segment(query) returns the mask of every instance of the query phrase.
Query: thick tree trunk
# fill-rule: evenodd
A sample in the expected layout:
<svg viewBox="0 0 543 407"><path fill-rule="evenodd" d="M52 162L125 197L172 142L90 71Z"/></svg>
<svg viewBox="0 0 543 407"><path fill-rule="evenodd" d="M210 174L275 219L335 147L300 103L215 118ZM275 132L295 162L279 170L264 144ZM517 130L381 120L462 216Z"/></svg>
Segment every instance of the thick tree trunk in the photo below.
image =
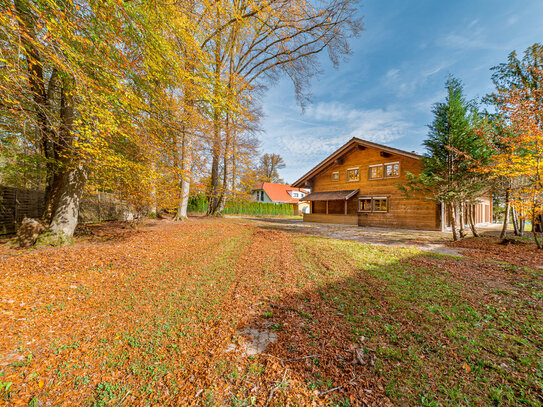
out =
<svg viewBox="0 0 543 407"><path fill-rule="evenodd" d="M18 17L19 29L25 34L20 36L26 56L28 73L29 87L33 99L36 116L36 125L40 138L40 147L46 162L45 187L45 205L42 219L45 223L49 223L52 217L55 205L60 192L57 174L57 165L55 151L55 132L51 125L54 121L51 114L52 104L57 88L58 73L57 69L53 68L47 88L45 81L43 64L40 53L35 45L36 35L35 21L28 1L15 0L14 4Z"/></svg>
<svg viewBox="0 0 543 407"><path fill-rule="evenodd" d="M507 233L507 229L509 221L510 206L510 191L508 190L507 189L505 198L506 202L506 206L504 216L504 220L502 230L500 234L500 239L505 239Z"/></svg>
<svg viewBox="0 0 543 407"><path fill-rule="evenodd" d="M81 199L87 178L86 171L81 165L68 171L65 176L65 182L63 182L63 188L49 227L46 231L38 237L36 245L51 245L56 246L73 244L73 236L78 220L79 208Z"/></svg>
<svg viewBox="0 0 543 407"><path fill-rule="evenodd" d="M182 155L182 175L180 188L181 192L180 200L174 220L186 220L188 217L188 208L190 189L192 163L193 159L192 146L192 138L183 128Z"/></svg>
<svg viewBox="0 0 543 407"><path fill-rule="evenodd" d="M474 205L470 205L468 206L469 222L472 233L474 237L479 237L479 235L475 225L474 213L475 207Z"/></svg>
<svg viewBox="0 0 543 407"><path fill-rule="evenodd" d="M55 146L55 161L56 169L48 207L51 212L51 218L50 223L46 231L38 237L36 245L64 245L73 243L73 236L78 220L80 200L86 183L87 177L86 171L82 165L74 162L72 147L74 135L73 131L74 119L73 84L70 79L64 78L61 91L60 112L61 125L59 129L58 142Z"/></svg>
<svg viewBox="0 0 543 407"><path fill-rule="evenodd" d="M451 203L448 204L449 215L451 223L451 227L454 241L458 241L459 239L456 224L456 215L455 204Z"/></svg>

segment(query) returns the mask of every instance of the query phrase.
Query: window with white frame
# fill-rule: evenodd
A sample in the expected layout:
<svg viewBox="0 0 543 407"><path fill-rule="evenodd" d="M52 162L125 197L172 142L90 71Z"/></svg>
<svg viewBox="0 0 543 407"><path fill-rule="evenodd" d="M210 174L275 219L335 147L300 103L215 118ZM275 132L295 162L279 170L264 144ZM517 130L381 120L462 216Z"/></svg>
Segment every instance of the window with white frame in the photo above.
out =
<svg viewBox="0 0 543 407"><path fill-rule="evenodd" d="M363 212L368 213L372 212L381 213L388 212L389 205L388 204L388 197L359 197L359 212Z"/></svg>
<svg viewBox="0 0 543 407"><path fill-rule="evenodd" d="M378 165L373 165L369 166L369 178L370 180L381 179L383 178L383 164L376 164Z"/></svg>
<svg viewBox="0 0 543 407"><path fill-rule="evenodd" d="M331 180L334 181L339 181L339 171L334 171L336 172L332 172L331 176Z"/></svg>
<svg viewBox="0 0 543 407"><path fill-rule="evenodd" d="M348 182L359 181L359 167L355 167L357 168L351 168L347 169L347 180Z"/></svg>
<svg viewBox="0 0 543 407"><path fill-rule="evenodd" d="M372 212L372 198L370 197L362 197L360 198L359 199L359 211L362 212Z"/></svg>
<svg viewBox="0 0 543 407"><path fill-rule="evenodd" d="M399 162L394 162L390 163L385 163L384 165L385 171L384 169L384 174L386 178L392 178L399 177L400 173L400 166Z"/></svg>
<svg viewBox="0 0 543 407"><path fill-rule="evenodd" d="M373 200L373 212L387 212L388 210L388 199L385 197L374 197Z"/></svg>

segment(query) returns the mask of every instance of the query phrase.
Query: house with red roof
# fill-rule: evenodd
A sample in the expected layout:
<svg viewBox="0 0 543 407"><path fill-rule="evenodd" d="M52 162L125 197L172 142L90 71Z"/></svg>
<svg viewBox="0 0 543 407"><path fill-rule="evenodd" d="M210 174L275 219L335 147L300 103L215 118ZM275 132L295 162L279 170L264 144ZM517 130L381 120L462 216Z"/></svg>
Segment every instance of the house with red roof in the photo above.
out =
<svg viewBox="0 0 543 407"><path fill-rule="evenodd" d="M292 204L299 213L306 213L309 208L309 204L299 201L309 193L309 190L304 188L295 188L286 184L264 182L254 187L252 191L252 195L257 202L265 203L288 204Z"/></svg>

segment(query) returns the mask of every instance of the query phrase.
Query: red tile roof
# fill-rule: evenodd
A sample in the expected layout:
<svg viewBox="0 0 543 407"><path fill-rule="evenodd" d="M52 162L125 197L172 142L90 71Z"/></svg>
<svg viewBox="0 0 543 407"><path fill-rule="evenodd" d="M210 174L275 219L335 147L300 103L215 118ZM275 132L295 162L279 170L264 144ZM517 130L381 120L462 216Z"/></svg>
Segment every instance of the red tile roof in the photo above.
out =
<svg viewBox="0 0 543 407"><path fill-rule="evenodd" d="M293 198L287 191L301 191L307 194L307 191L302 188L295 188L285 184L271 183L264 182L258 185L253 188L253 191L258 190L264 190L270 199L275 202L294 203L299 203L299 198Z"/></svg>

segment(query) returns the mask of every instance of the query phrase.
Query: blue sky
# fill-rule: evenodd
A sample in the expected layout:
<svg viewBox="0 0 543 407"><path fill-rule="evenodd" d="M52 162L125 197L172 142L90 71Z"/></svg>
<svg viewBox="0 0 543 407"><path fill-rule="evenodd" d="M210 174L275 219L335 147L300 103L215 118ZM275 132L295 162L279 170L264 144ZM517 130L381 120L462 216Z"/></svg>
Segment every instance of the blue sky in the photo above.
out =
<svg viewBox="0 0 543 407"><path fill-rule="evenodd" d="M422 143L427 134L427 125L432 121L431 106L445 97L444 84L449 73L463 80L468 98L479 98L492 90L490 67L505 61L509 53L514 50L520 53L535 42L543 42L543 0L460 0L450 1L428 0L363 0L360 14L364 20L364 31L352 43L353 54L336 71L323 55L323 73L312 83L312 103L303 114L296 102L292 85L285 79L269 90L263 101L264 115L261 153L279 153L287 164L280 174L287 182L293 182L353 136L411 151L423 152Z"/></svg>

